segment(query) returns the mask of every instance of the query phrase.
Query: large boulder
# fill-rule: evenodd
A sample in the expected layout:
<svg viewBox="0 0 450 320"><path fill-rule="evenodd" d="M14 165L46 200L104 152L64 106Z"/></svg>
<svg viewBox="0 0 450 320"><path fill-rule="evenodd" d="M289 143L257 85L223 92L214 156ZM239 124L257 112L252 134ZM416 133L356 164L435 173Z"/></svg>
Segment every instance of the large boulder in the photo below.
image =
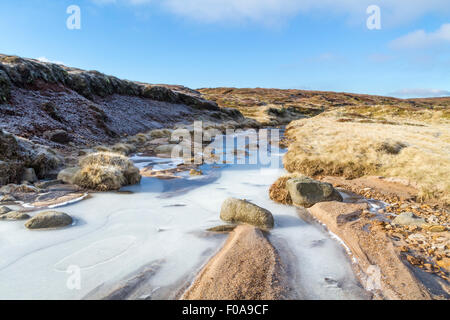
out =
<svg viewBox="0 0 450 320"><path fill-rule="evenodd" d="M45 211L47 212L42 212L36 215L25 223L25 227L29 229L43 229L58 228L67 226L72 224L73 220L70 216L66 214L61 212L51 211Z"/></svg>
<svg viewBox="0 0 450 320"><path fill-rule="evenodd" d="M221 219L227 222L236 223L246 223L260 227L266 229L273 228L274 224L274 220L271 212L267 210L249 202L248 201L234 198L227 198L223 203L221 207L220 216Z"/></svg>
<svg viewBox="0 0 450 320"><path fill-rule="evenodd" d="M319 202L332 201L343 201L342 197L336 189L329 183L317 181L305 176L301 177L290 179L286 182L286 187L292 200L292 203L296 205L301 206L308 208Z"/></svg>

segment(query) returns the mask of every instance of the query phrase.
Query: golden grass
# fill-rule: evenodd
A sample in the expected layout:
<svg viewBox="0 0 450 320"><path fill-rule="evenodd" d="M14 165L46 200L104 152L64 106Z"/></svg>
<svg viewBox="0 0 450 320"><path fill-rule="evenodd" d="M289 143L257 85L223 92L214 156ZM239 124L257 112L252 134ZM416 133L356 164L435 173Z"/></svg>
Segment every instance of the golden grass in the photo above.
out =
<svg viewBox="0 0 450 320"><path fill-rule="evenodd" d="M291 173L278 178L274 183L273 183L269 189L269 195L270 199L276 202L289 205L292 205L292 200L288 191L286 187L286 183L289 179L298 177L302 176L301 174Z"/></svg>
<svg viewBox="0 0 450 320"><path fill-rule="evenodd" d="M125 185L132 185L140 182L141 177L139 171L128 158L120 154L108 152L99 152L90 154L80 159L79 163L80 169L74 177L74 183L82 187L99 191L116 190Z"/></svg>
<svg viewBox="0 0 450 320"><path fill-rule="evenodd" d="M89 189L100 191L117 190L127 183L126 182L125 178L121 171L118 167L111 166L93 165L89 165L82 168L76 175L74 179L74 183L84 188Z"/></svg>
<svg viewBox="0 0 450 320"><path fill-rule="evenodd" d="M367 175L378 175L406 179L418 187L421 200L439 200L446 204L450 204L450 127L449 122L441 118L426 117L427 121L418 121L423 118L410 114L407 118L416 125L409 125L398 122L391 124L392 117L387 117L384 122L376 121L359 121L356 116L350 117L351 121L339 121L342 115L335 111L331 111L309 119L303 119L292 122L288 127L286 132L287 138L293 141L289 146L289 150L284 159L285 168L291 172L300 172L308 176L323 175L343 176L347 178L355 178Z"/></svg>

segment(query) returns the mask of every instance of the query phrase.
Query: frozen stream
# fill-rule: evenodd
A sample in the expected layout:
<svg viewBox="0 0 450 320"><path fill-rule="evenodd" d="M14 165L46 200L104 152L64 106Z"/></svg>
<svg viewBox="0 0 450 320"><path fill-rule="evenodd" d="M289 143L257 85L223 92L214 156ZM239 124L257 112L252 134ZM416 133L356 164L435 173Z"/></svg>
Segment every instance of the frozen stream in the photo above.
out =
<svg viewBox="0 0 450 320"><path fill-rule="evenodd" d="M184 172L183 179L161 180L154 178L143 178L140 185L124 188L131 193L98 193L83 201L56 209L70 214L76 221L73 226L61 230L41 231L26 230L22 222L0 222L0 299L80 299L104 283L113 283L152 263L158 266L148 281L147 290L142 298L174 298L163 288L177 288L193 278L199 268L218 250L227 235L210 235L204 230L224 223L219 219L220 205L228 196L244 198L271 211L275 218L275 226L270 236L276 243L284 243L293 254L297 271L292 276L302 297L308 299L359 299L364 297L363 290L359 287L351 269L350 260L342 246L336 241L319 225L300 219L295 208L274 203L268 198L269 185L285 172L282 168L274 169L257 165L230 165L202 166L204 176L190 177ZM68 272L74 266L80 270L80 289L66 285L71 276ZM165 160L134 157L141 167L146 162L156 162L161 169L172 165Z"/></svg>

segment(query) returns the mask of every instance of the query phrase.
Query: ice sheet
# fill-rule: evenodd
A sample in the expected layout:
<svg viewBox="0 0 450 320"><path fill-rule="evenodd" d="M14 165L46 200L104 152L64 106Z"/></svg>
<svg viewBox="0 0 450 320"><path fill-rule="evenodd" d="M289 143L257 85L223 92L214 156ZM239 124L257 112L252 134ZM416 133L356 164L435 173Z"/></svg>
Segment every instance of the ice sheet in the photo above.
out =
<svg viewBox="0 0 450 320"><path fill-rule="evenodd" d="M172 286L181 280L193 275L222 244L226 236L207 237L204 229L224 223L219 220L220 204L229 196L247 199L271 211L275 218L275 227L271 235L284 240L295 255L297 271L296 286L304 298L319 299L349 299L362 297L345 251L320 225L303 221L297 214L295 208L274 203L268 198L268 187L285 171L281 168L271 168L258 165L225 165L217 166L205 165L201 168L206 176L171 180L167 181L144 177L140 185L124 188L133 193L96 193L90 198L60 209L75 218L75 224L65 229L45 231L31 231L26 229L22 222L0 222L0 299L80 299L102 284L117 281L150 263L158 261L160 267L150 281L148 297L161 288ZM151 162L158 165L171 166L176 162L153 157L145 158L137 156L132 158L141 167ZM67 272L74 266L80 269L81 289L74 289L66 285L73 275ZM276 152L278 161L284 152Z"/></svg>

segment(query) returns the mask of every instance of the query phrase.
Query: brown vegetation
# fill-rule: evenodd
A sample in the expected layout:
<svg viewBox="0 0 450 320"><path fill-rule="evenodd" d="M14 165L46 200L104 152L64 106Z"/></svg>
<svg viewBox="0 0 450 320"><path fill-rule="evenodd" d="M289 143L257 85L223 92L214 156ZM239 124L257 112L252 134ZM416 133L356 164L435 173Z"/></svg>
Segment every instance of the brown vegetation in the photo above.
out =
<svg viewBox="0 0 450 320"><path fill-rule="evenodd" d="M128 158L120 154L105 152L99 152L85 156L79 161L80 169L75 175L73 180L75 184L84 188L101 191L116 190L125 185L130 185L139 183L141 178L139 171Z"/></svg>
<svg viewBox="0 0 450 320"><path fill-rule="evenodd" d="M304 119L293 122L287 127L286 135L290 141L289 150L284 159L285 168L291 172L300 172L309 176L322 176L326 175L339 176L352 179L368 175L377 175L404 179L417 186L419 190L419 198L423 200L438 200L446 204L450 204L450 179L447 178L450 171L450 125L446 119L430 116L425 119L409 114L407 118L410 122L421 125L412 125L400 123L395 124L387 124L376 121L370 123L357 121L338 122L339 116L336 111L330 111L310 119ZM389 118L398 121L399 118Z"/></svg>

